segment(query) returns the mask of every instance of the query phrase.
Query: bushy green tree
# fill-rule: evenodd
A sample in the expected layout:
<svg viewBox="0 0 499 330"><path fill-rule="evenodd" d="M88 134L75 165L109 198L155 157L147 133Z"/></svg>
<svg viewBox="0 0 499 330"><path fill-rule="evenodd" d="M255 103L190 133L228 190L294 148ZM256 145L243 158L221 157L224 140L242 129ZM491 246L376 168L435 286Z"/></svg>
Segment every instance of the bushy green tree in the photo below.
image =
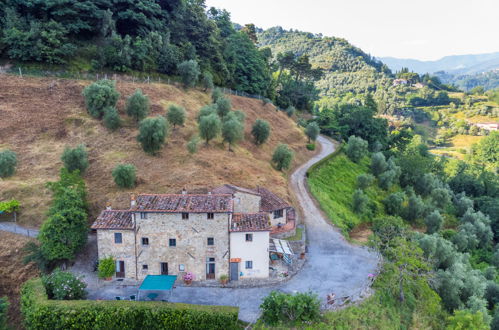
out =
<svg viewBox="0 0 499 330"><path fill-rule="evenodd" d="M203 74L202 78L202 82L204 89L205 92L209 90L214 88L213 80L213 76L209 71L205 71Z"/></svg>
<svg viewBox="0 0 499 330"><path fill-rule="evenodd" d="M131 164L119 164L113 169L112 174L114 181L116 185L122 188L134 188L136 181L136 167Z"/></svg>
<svg viewBox="0 0 499 330"><path fill-rule="evenodd" d="M421 247L424 252L425 257L433 261L435 269L441 269L445 270L453 266L456 262L460 262L461 257L451 242L445 239L437 234L430 235L426 235L422 234L417 238L419 246Z"/></svg>
<svg viewBox="0 0 499 330"><path fill-rule="evenodd" d="M191 155L197 152L198 148L199 138L196 136L194 136L187 144L187 149Z"/></svg>
<svg viewBox="0 0 499 330"><path fill-rule="evenodd" d="M448 317L446 329L449 330L471 329L476 330L485 330L489 329L487 322L485 322L482 312L476 312L474 313L469 310L456 310L453 315Z"/></svg>
<svg viewBox="0 0 499 330"><path fill-rule="evenodd" d="M443 221L443 219L438 210L434 210L432 213L428 214L425 218L425 222L427 229L426 233L431 234L438 232L442 227Z"/></svg>
<svg viewBox="0 0 499 330"><path fill-rule="evenodd" d="M220 98L224 97L224 95L221 89L219 88L214 88L211 95L212 101L214 103L216 103Z"/></svg>
<svg viewBox="0 0 499 330"><path fill-rule="evenodd" d="M309 143L316 140L320 132L320 129L317 123L316 122L312 122L308 124L305 130L305 132L308 138Z"/></svg>
<svg viewBox="0 0 499 330"><path fill-rule="evenodd" d="M371 167L371 172L377 177L388 169L388 163L387 165L386 159L383 153L381 152L377 152L372 155L370 169Z"/></svg>
<svg viewBox="0 0 499 330"><path fill-rule="evenodd" d="M289 168L291 164L294 154L292 150L285 144L279 144L275 149L272 157L272 161L276 166L277 169L281 171Z"/></svg>
<svg viewBox="0 0 499 330"><path fill-rule="evenodd" d="M423 217L424 214L426 210L426 206L424 202L421 198L421 197L417 195L414 193L410 193L408 197L408 203L404 213L404 218L409 221L413 221L422 217Z"/></svg>
<svg viewBox="0 0 499 330"><path fill-rule="evenodd" d="M270 135L270 124L266 121L261 119L257 119L254 123L252 128L251 133L254 138L255 142L256 145L260 145L266 142Z"/></svg>
<svg viewBox="0 0 499 330"><path fill-rule="evenodd" d="M219 117L223 119L231 110L232 109L231 102L229 98L221 97L216 101L217 112L219 116Z"/></svg>
<svg viewBox="0 0 499 330"><path fill-rule="evenodd" d="M318 320L320 317L320 302L317 296L311 293L297 293L293 295L275 291L272 291L263 301L259 308L262 310L262 320L267 324L272 325L276 325L284 323L305 322L312 322Z"/></svg>
<svg viewBox="0 0 499 330"><path fill-rule="evenodd" d="M88 86L83 90L83 94L85 99L86 106L88 111L92 117L100 119L104 114L104 109L110 107L115 107L118 100L121 94L115 90L115 82L111 80L100 80Z"/></svg>
<svg viewBox="0 0 499 330"><path fill-rule="evenodd" d="M364 173L357 176L357 183L356 185L358 189L364 190L368 187L373 183L375 179L373 175Z"/></svg>
<svg viewBox="0 0 499 330"><path fill-rule="evenodd" d="M464 192L463 193L456 195L456 197L454 201L455 211L456 209L456 215L460 217L464 215L468 209L473 209L474 203L472 199L468 198Z"/></svg>
<svg viewBox="0 0 499 330"><path fill-rule="evenodd" d="M89 164L88 159L88 155L85 146L81 144L75 148L66 147L61 157L61 161L62 160L66 169L71 172L77 170L81 173L84 173L87 168Z"/></svg>
<svg viewBox="0 0 499 330"><path fill-rule="evenodd" d="M144 151L147 153L154 155L161 149L164 144L166 140L168 129L166 118L159 116L152 118L146 118L140 122L139 130L139 134L137 137L138 142L140 143Z"/></svg>
<svg viewBox="0 0 499 330"><path fill-rule="evenodd" d="M223 121L222 128L222 134L224 141L229 144L229 151L231 151L231 146L235 143L243 139L244 135L244 126L236 115L229 114L233 116L226 116L230 117Z"/></svg>
<svg viewBox="0 0 499 330"><path fill-rule="evenodd" d="M346 146L345 151L346 154L353 162L358 163L368 152L368 142L366 141L361 138L354 136L350 136L350 137Z"/></svg>
<svg viewBox="0 0 499 330"><path fill-rule="evenodd" d="M110 256L99 260L98 269L98 277L102 279L110 278L111 277L115 275L116 262L112 256Z"/></svg>
<svg viewBox="0 0 499 330"><path fill-rule="evenodd" d="M127 99L126 106L126 112L129 116L133 118L138 122L146 118L149 113L150 109L150 103L149 98L146 94L145 96L139 88Z"/></svg>
<svg viewBox="0 0 499 330"><path fill-rule="evenodd" d="M17 164L17 158L16 153L10 150L5 150L1 152L0 153L0 178L5 178L13 175L15 172Z"/></svg>
<svg viewBox="0 0 499 330"><path fill-rule="evenodd" d="M360 189L358 189L354 192L353 197L353 201L352 203L354 212L358 214L360 214L364 213L367 209L369 202L369 197Z"/></svg>
<svg viewBox="0 0 499 330"><path fill-rule="evenodd" d="M86 285L80 278L69 272L62 271L58 269L49 275L47 275L42 277L42 282L44 285L49 299L62 300L81 300L85 298L86 294L85 289Z"/></svg>
<svg viewBox="0 0 499 330"><path fill-rule="evenodd" d="M408 227L400 217L392 216L381 216L373 219L372 229L375 234L375 240L379 240L380 252L384 253L386 249L388 249L392 241L398 237L405 237L408 231Z"/></svg>
<svg viewBox="0 0 499 330"><path fill-rule="evenodd" d="M111 130L115 130L121 127L121 119L116 108L112 107L108 107L104 109L104 115L103 119L105 127Z"/></svg>
<svg viewBox="0 0 499 330"><path fill-rule="evenodd" d="M173 125L174 129L176 125L183 126L185 122L186 114L185 108L181 106L174 104L173 104L168 107L167 118L169 122L169 123Z"/></svg>
<svg viewBox="0 0 499 330"><path fill-rule="evenodd" d="M285 111L288 116L288 117L292 117L296 111L295 107L290 105L291 106L287 107L286 111Z"/></svg>
<svg viewBox="0 0 499 330"><path fill-rule="evenodd" d="M406 194L403 192L397 192L390 194L385 200L384 198L383 203L385 207L386 213L390 215L402 215L403 213L403 204L406 198Z"/></svg>
<svg viewBox="0 0 499 330"><path fill-rule="evenodd" d="M379 175L378 180L379 185L382 189L387 190L389 190L395 183L397 177L397 173L393 170L387 170Z"/></svg>
<svg viewBox="0 0 499 330"><path fill-rule="evenodd" d="M222 124L220 119L216 113L212 113L212 114L200 117L199 128L199 134L201 138L205 140L208 146L209 141L217 137L220 133Z"/></svg>
<svg viewBox="0 0 499 330"><path fill-rule="evenodd" d="M185 87L192 87L196 85L200 72L199 66L197 61L193 60L189 60L183 62L178 65L177 70L179 73L182 79L182 81Z"/></svg>
<svg viewBox="0 0 499 330"><path fill-rule="evenodd" d="M435 188L431 193L431 199L433 203L437 208L444 209L451 201L451 192L446 188Z"/></svg>

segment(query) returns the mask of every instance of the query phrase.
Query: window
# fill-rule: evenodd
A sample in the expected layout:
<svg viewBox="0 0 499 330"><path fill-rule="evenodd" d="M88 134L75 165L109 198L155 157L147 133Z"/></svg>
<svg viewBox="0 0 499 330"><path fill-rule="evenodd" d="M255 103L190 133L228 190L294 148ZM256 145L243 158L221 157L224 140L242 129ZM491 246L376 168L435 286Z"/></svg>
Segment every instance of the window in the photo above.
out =
<svg viewBox="0 0 499 330"><path fill-rule="evenodd" d="M170 239L169 240L169 246L171 247L175 247L176 245L176 239L174 238Z"/></svg>
<svg viewBox="0 0 499 330"><path fill-rule="evenodd" d="M282 209L280 210L275 210L274 213L274 219L283 217L283 211Z"/></svg>
<svg viewBox="0 0 499 330"><path fill-rule="evenodd" d="M245 264L245 268L248 269L253 269L253 262L251 261L246 261Z"/></svg>
<svg viewBox="0 0 499 330"><path fill-rule="evenodd" d="M148 270L148 265L147 264L143 264L142 266L142 270Z"/></svg>
<svg viewBox="0 0 499 330"><path fill-rule="evenodd" d="M140 215L140 219L147 219L147 213L143 212L141 212Z"/></svg>
<svg viewBox="0 0 499 330"><path fill-rule="evenodd" d="M207 213L207 219L214 219L214 213Z"/></svg>
<svg viewBox="0 0 499 330"><path fill-rule="evenodd" d="M122 233L114 233L114 242L117 244L121 244L122 242Z"/></svg>
<svg viewBox="0 0 499 330"><path fill-rule="evenodd" d="M245 237L247 242L249 242L253 241L253 234L246 234Z"/></svg>
<svg viewBox="0 0 499 330"><path fill-rule="evenodd" d="M183 264L179 264L179 271L181 272L185 271L185 265Z"/></svg>
<svg viewBox="0 0 499 330"><path fill-rule="evenodd" d="M189 219L189 213L182 213L182 219L185 220Z"/></svg>
<svg viewBox="0 0 499 330"><path fill-rule="evenodd" d="M207 240L207 245L209 246L213 246L214 244L214 238L212 237L208 237Z"/></svg>
<svg viewBox="0 0 499 330"><path fill-rule="evenodd" d="M149 245L149 239L146 237L142 237L142 245L147 246Z"/></svg>

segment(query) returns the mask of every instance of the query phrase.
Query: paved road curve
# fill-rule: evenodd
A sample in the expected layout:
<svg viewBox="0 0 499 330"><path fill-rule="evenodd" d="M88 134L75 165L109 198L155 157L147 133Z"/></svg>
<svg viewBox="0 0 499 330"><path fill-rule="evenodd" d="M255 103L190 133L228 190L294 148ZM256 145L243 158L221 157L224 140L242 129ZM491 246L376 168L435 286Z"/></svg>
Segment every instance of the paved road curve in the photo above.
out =
<svg viewBox="0 0 499 330"><path fill-rule="evenodd" d="M243 321L254 322L259 318L259 306L263 298L273 290L280 290L286 292L302 292L311 291L317 293L324 302L328 293L335 293L337 297L357 294L368 284L368 274L375 272L378 261L377 255L362 247L354 246L345 241L341 234L329 224L330 222L321 212L314 203L306 188L305 177L306 172L312 165L333 152L336 148L331 141L323 137L319 137L318 141L322 147L320 153L298 168L291 176L291 186L303 210L309 244L308 249L307 261L303 268L296 276L286 283L270 288L243 288L239 289L217 288L183 287L177 287L174 291L171 301L198 304L231 305L240 307L240 317Z"/></svg>

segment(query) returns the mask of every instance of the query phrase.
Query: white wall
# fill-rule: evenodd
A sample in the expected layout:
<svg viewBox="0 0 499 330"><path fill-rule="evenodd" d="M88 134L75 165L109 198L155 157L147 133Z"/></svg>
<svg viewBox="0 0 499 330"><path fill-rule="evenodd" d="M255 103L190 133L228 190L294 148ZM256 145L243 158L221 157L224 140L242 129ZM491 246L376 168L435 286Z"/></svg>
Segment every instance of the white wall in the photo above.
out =
<svg viewBox="0 0 499 330"><path fill-rule="evenodd" d="M269 274L269 231L263 232L230 232L230 258L240 258L241 260L239 265L240 277L241 279L248 278L268 278ZM246 261L253 261L253 269L246 269L245 267ZM253 234L253 242L246 242L246 233Z"/></svg>

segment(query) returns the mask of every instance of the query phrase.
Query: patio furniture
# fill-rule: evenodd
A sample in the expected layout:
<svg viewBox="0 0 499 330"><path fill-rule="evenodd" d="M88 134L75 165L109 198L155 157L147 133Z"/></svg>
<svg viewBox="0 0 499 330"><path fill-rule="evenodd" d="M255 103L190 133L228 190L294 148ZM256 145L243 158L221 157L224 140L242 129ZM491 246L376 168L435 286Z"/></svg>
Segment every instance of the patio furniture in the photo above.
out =
<svg viewBox="0 0 499 330"><path fill-rule="evenodd" d="M119 296L116 296L115 299L119 301L120 300L121 300L123 299Z"/></svg>
<svg viewBox="0 0 499 330"><path fill-rule="evenodd" d="M134 295L130 295L130 301L136 301L136 296Z"/></svg>
<svg viewBox="0 0 499 330"><path fill-rule="evenodd" d="M151 300L155 300L158 296L158 294L156 293L150 293L146 296Z"/></svg>

